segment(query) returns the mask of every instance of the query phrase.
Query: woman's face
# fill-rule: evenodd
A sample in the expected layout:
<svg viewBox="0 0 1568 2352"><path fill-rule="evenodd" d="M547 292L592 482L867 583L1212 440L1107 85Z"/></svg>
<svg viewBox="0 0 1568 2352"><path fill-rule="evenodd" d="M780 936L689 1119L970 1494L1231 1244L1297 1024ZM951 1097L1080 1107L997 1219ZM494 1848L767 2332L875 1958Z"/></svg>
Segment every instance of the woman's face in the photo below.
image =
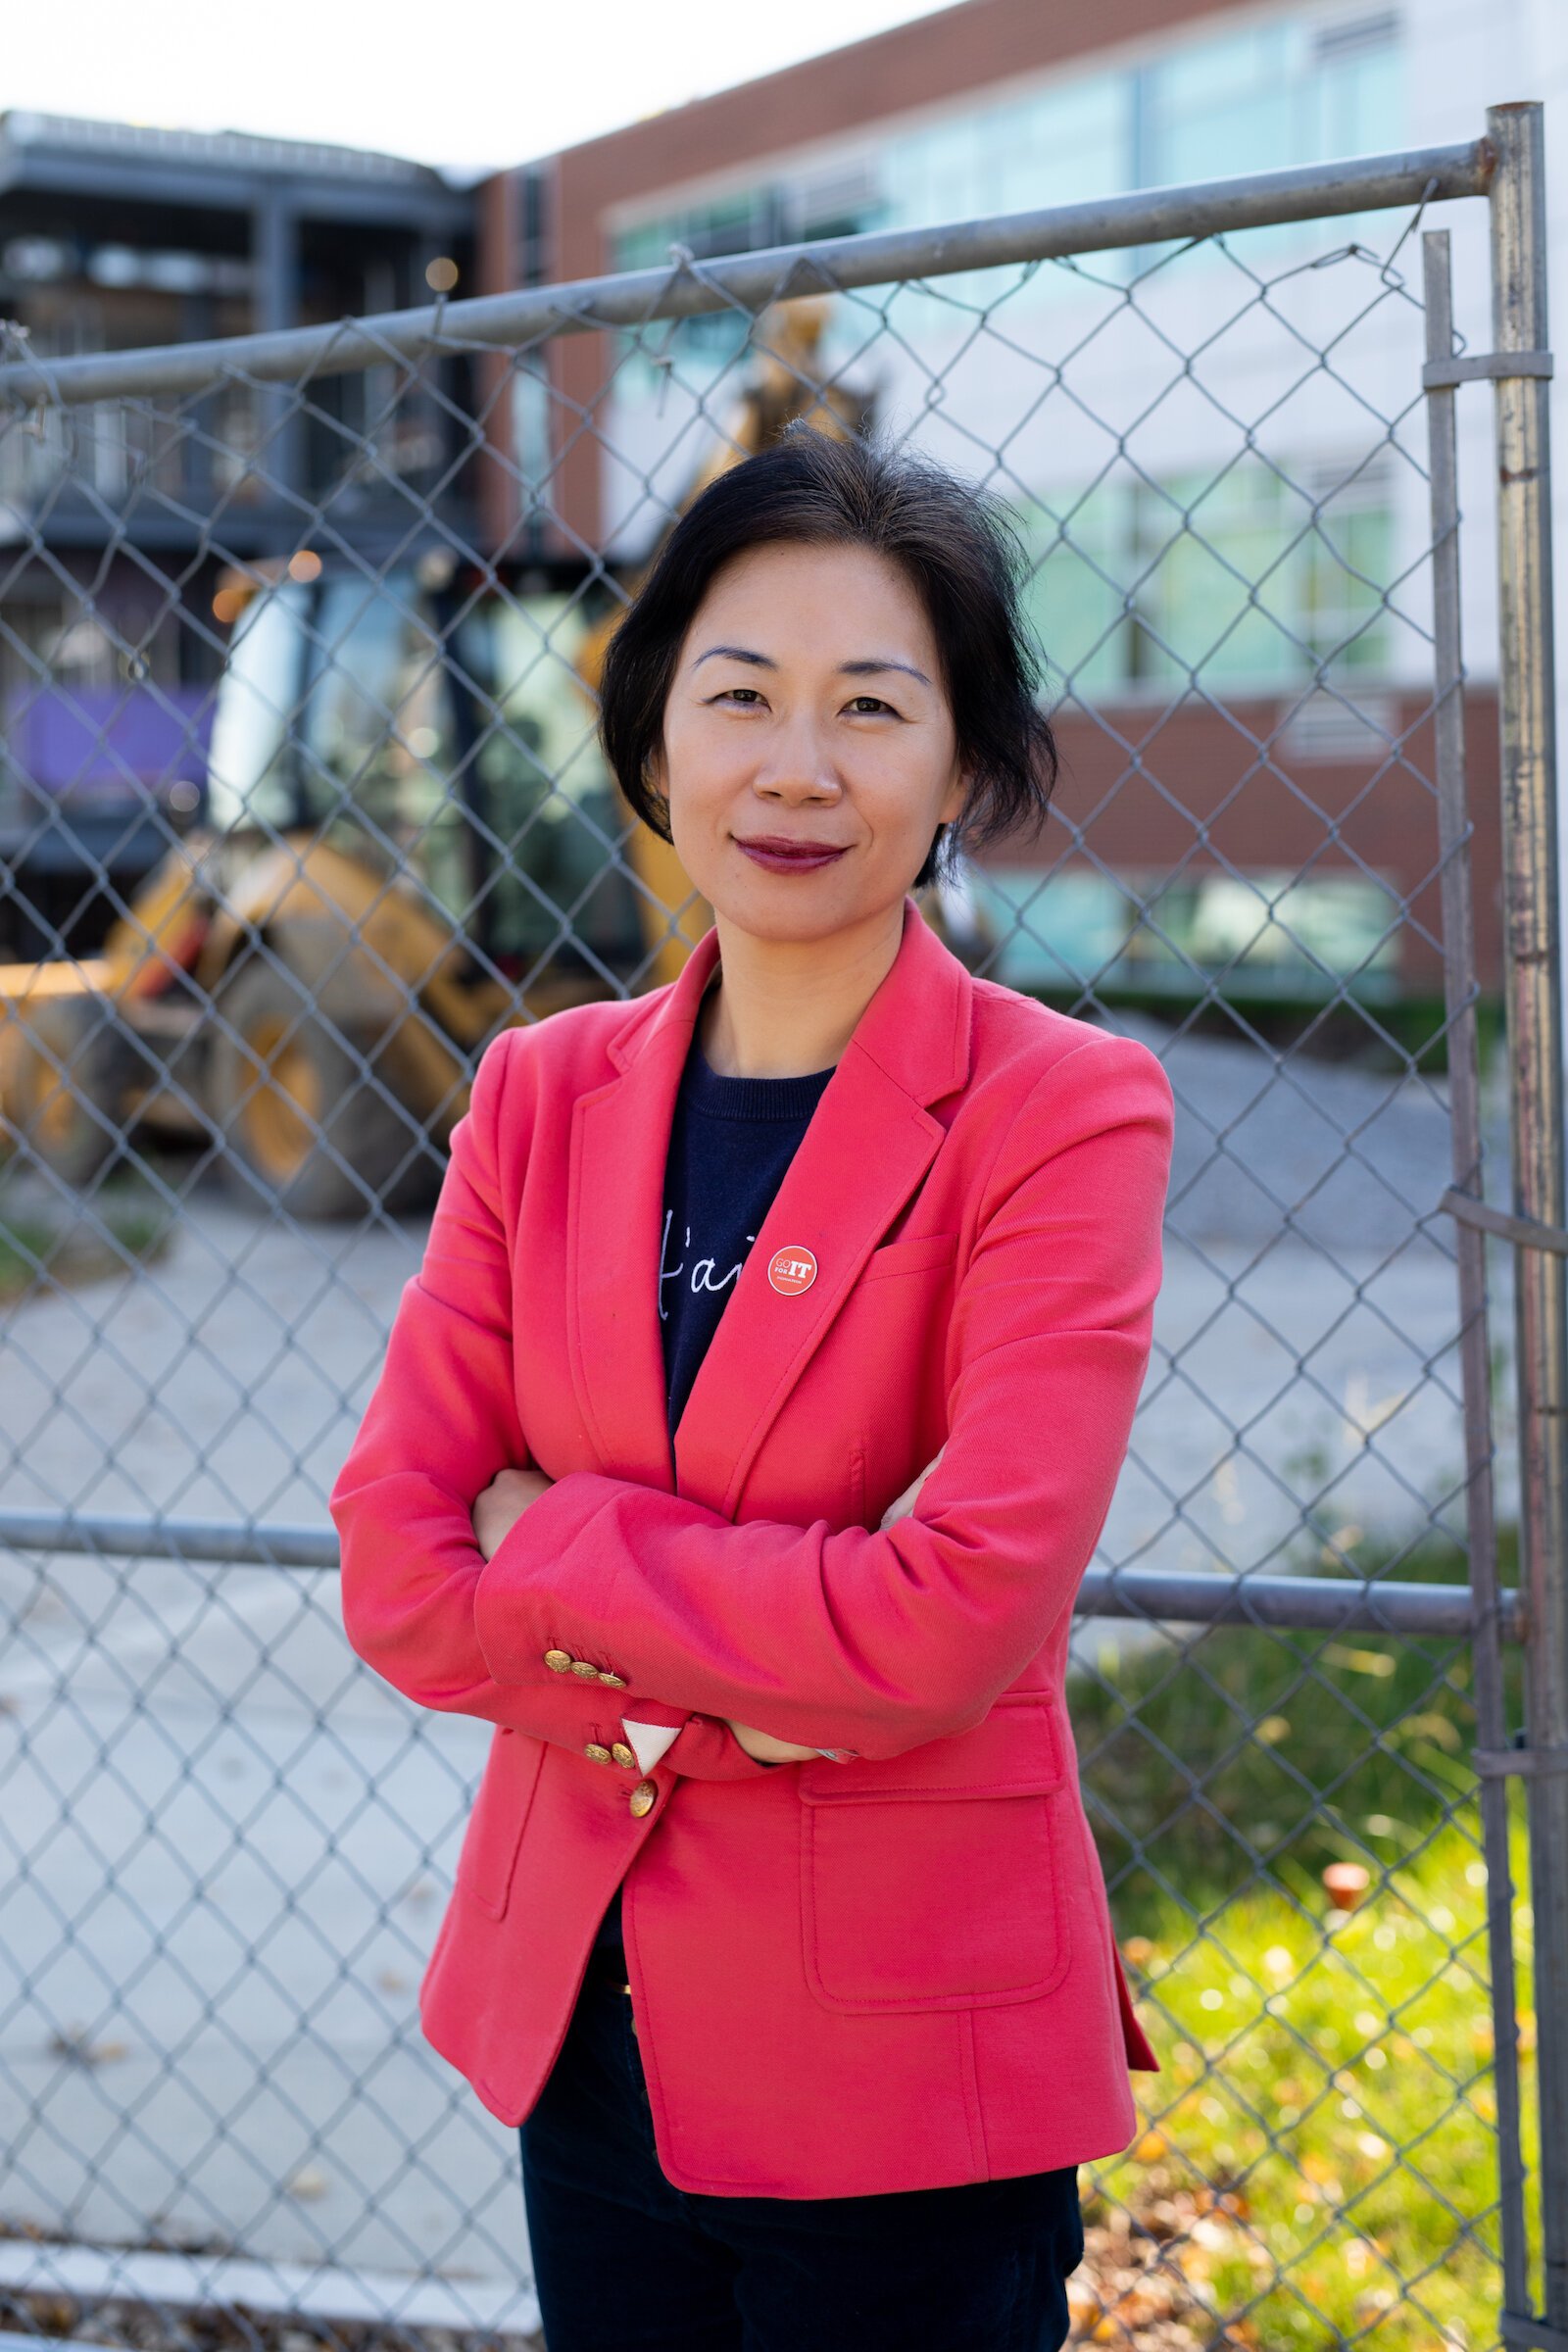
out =
<svg viewBox="0 0 1568 2352"><path fill-rule="evenodd" d="M773 941L815 940L869 922L899 906L929 852L937 826L959 815L965 788L935 641L922 605L901 570L868 549L787 544L751 550L725 566L712 582L681 645L664 714L662 759L655 778L667 799L673 843L686 873L720 917L747 933Z"/></svg>

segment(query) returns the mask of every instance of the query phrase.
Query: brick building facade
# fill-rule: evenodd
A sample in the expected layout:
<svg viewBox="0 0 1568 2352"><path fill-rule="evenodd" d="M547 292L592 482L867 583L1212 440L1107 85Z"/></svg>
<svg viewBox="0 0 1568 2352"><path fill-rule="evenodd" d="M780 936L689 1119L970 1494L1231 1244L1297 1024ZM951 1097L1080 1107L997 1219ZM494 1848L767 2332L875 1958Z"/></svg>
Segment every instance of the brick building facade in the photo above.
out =
<svg viewBox="0 0 1568 2352"><path fill-rule="evenodd" d="M1300 956L1276 957L1264 907L1299 875L1275 931L1310 938L1370 996L1434 992L1439 980L1424 589L1398 586L1426 545L1425 485L1400 449L1422 456L1417 318L1394 315L1364 375L1387 418L1411 410L1409 427L1370 430L1330 369L1254 465L1245 421L1174 422L1104 464L1094 426L1073 416L1031 440L1027 412L1043 368L1070 342L1072 288L1056 279L1009 332L963 377L929 302L903 337L979 424L967 437L920 424L934 449L1005 492L1039 539L1037 623L1057 671L1063 766L1054 820L1038 845L1000 852L994 867L1014 897L1049 873L1050 929L1077 942L1076 965L1179 995L1196 962L1287 994L1304 981ZM697 256L1015 210L1476 135L1486 100L1521 94L1541 64L1431 0L1297 0L1262 8L1236 0L1110 0L1089 13L1055 0L968 0L881 35L643 121L495 178L479 191L477 272L483 290L661 265L677 242ZM710 416L674 413L634 350L586 334L554 343L532 412L497 412L497 438L579 542L635 562L679 495ZM1485 514L1469 539L1467 604L1480 947L1489 983L1498 980L1495 706L1487 683L1493 613ZM1259 280L1320 259L1341 237L1341 223L1256 233ZM1455 231L1461 323L1485 310L1485 244L1473 214ZM729 358L722 321L680 328L685 377L719 383ZM1091 374L1082 406L1114 419L1122 370L1156 368L1150 347ZM496 468L489 524L499 542L515 530L516 477ZM1118 956L1115 935L1153 889L1165 915ZM1342 232L1392 248L1405 222L1375 215ZM1278 365L1256 334L1236 351L1237 379ZM886 403L907 424L922 384L907 365ZM1471 469L1489 421L1477 403L1463 415ZM1320 347L1345 330L1321 303L1305 327ZM1224 611L1226 572L1252 588L1251 612ZM1016 965L1005 976L1051 986L1053 974Z"/></svg>

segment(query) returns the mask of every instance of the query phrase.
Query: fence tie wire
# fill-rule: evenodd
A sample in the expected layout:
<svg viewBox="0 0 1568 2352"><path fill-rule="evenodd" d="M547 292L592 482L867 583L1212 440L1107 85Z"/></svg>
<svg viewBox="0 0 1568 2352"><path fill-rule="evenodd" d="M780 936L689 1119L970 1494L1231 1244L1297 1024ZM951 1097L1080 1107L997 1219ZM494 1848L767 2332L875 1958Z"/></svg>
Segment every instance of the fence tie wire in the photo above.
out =
<svg viewBox="0 0 1568 2352"><path fill-rule="evenodd" d="M1472 1767L1480 1778L1494 1778L1517 1776L1537 1778L1568 1772L1568 1744L1533 1746L1522 1741L1512 1747L1500 1749L1476 1748L1471 1751Z"/></svg>
<svg viewBox="0 0 1568 2352"><path fill-rule="evenodd" d="M1568 2352L1568 2332L1554 2328L1543 2321L1523 2315L1506 2311L1501 2314L1500 2334L1508 2352Z"/></svg>
<svg viewBox="0 0 1568 2352"><path fill-rule="evenodd" d="M1568 1255L1568 1230L1496 1209L1460 1188L1450 1187L1442 1196L1438 1207L1461 1222L1520 1247Z"/></svg>
<svg viewBox="0 0 1568 2352"><path fill-rule="evenodd" d="M1554 373L1554 357L1548 350L1470 355L1431 361L1424 364L1421 380L1424 391L1450 389L1475 380L1550 379Z"/></svg>

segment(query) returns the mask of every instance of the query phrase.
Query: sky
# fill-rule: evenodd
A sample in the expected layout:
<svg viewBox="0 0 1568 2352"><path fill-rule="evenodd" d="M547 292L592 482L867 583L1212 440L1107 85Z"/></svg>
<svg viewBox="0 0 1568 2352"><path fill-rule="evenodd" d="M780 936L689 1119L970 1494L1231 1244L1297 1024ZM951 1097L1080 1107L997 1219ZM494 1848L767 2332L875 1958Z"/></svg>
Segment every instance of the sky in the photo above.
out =
<svg viewBox="0 0 1568 2352"><path fill-rule="evenodd" d="M226 128L377 148L439 166L464 179L533 157L933 11L935 0L791 0L788 7L722 0L562 0L547 8L535 0L451 0L437 8L348 0L266 0L247 9L167 0L145 12L126 10L122 0L73 0L65 39L58 11L36 6L9 10L0 63L0 105L202 130Z"/></svg>

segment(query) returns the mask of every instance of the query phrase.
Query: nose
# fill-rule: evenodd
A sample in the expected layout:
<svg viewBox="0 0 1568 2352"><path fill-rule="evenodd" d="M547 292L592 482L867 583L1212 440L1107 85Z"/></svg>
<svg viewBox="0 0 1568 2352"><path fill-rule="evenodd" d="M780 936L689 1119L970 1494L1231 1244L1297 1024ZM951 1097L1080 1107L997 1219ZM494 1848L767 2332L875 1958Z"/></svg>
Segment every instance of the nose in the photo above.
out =
<svg viewBox="0 0 1568 2352"><path fill-rule="evenodd" d="M761 798L787 808L833 805L843 795L843 786L835 764L812 717L804 713L773 736L766 760L756 777L754 788Z"/></svg>

